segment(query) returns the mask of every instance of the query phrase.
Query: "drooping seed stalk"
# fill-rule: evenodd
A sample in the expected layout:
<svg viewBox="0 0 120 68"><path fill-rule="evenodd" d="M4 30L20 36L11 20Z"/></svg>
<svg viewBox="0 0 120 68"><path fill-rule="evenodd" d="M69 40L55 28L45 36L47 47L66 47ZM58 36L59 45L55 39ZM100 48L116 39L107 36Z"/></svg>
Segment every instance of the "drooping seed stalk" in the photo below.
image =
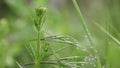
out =
<svg viewBox="0 0 120 68"><path fill-rule="evenodd" d="M86 21L85 21L80 9L76 1L77 0L72 0L72 1L77 12L79 16L79 18L83 27L85 31L87 36L90 43L93 48L93 50L96 56L97 66L97 68L101 68L101 65L99 56L96 49L95 49L92 37L90 31L89 31L87 26Z"/></svg>

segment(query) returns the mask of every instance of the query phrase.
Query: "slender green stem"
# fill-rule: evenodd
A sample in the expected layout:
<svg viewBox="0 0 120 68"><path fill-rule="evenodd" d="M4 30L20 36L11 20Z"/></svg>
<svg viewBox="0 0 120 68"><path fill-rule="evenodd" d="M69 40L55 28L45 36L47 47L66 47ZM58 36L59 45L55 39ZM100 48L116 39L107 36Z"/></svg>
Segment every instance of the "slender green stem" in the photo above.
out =
<svg viewBox="0 0 120 68"><path fill-rule="evenodd" d="M38 68L39 65L36 61L35 66L35 68Z"/></svg>
<svg viewBox="0 0 120 68"><path fill-rule="evenodd" d="M109 51L111 44L108 43L111 41L111 40L109 36L109 35L106 34L106 54L105 52L106 56L105 60L106 58L105 63L105 68L110 68L109 59ZM111 28L109 28L113 26L110 25L112 25L111 21L112 23L111 13L112 9L111 11L110 7L107 6L106 9L107 10L108 22L106 24L106 30L109 32L107 33L111 33ZM110 4L109 2L108 4ZM119 34L118 32L117 34ZM113 28L113 29L114 29L115 28Z"/></svg>
<svg viewBox="0 0 120 68"><path fill-rule="evenodd" d="M85 20L84 19L80 9L76 1L77 0L72 0L75 8L79 16L79 18L83 27L85 31L87 36L90 43L93 48L93 50L96 56L97 64L98 66L96 67L101 68L100 58L99 57L97 51L94 46L94 45L90 31L89 31Z"/></svg>
<svg viewBox="0 0 120 68"><path fill-rule="evenodd" d="M36 32L38 33L38 36L36 49L36 56L35 60L36 58L35 64L35 68L38 68L40 62L39 61L39 57L40 45L40 31Z"/></svg>
<svg viewBox="0 0 120 68"><path fill-rule="evenodd" d="M91 44L92 46L93 44L93 43L91 35L87 27L87 25L84 19L80 9L76 1L77 0L72 0L75 8L78 13L79 17L79 18L84 29L87 35L88 39Z"/></svg>
<svg viewBox="0 0 120 68"><path fill-rule="evenodd" d="M39 53L40 47L40 31L38 31L38 35L37 44L37 48L36 48L38 53Z"/></svg>

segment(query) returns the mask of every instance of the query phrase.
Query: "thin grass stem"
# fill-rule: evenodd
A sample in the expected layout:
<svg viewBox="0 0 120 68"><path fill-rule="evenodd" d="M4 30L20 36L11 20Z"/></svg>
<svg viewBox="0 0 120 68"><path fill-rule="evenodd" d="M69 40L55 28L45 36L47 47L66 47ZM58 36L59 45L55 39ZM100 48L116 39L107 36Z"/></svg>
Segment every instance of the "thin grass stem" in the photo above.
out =
<svg viewBox="0 0 120 68"><path fill-rule="evenodd" d="M97 63L97 67L100 68L101 68L100 58L99 57L97 51L94 46L93 40L90 32L88 29L86 22L84 19L84 18L78 5L76 1L77 0L72 0L72 1L77 12L79 16L79 18L83 27L85 31L87 36L90 43L93 48L93 50L96 56Z"/></svg>
<svg viewBox="0 0 120 68"><path fill-rule="evenodd" d="M39 61L40 63L39 57L40 45L40 31L36 32L38 33L38 36L36 49L36 59L35 57L36 61L35 64L35 68L38 68L39 66ZM41 57L40 56L40 58L41 58Z"/></svg>

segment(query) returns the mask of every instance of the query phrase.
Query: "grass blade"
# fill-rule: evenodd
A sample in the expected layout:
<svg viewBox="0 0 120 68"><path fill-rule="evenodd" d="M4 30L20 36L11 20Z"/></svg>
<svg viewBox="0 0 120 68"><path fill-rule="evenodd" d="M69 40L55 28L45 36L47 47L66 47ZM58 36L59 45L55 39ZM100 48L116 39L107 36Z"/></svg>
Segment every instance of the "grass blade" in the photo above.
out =
<svg viewBox="0 0 120 68"><path fill-rule="evenodd" d="M17 61L16 62L19 67L19 68L23 68Z"/></svg>
<svg viewBox="0 0 120 68"><path fill-rule="evenodd" d="M72 0L75 8L79 16L79 18L83 27L85 31L89 41L91 44L92 46L93 44L93 43L90 31L89 31L85 20L84 19L80 9L76 1L77 0Z"/></svg>
<svg viewBox="0 0 120 68"><path fill-rule="evenodd" d="M120 41L113 36L108 32L101 26L97 23L93 23L96 25L105 33L115 42L120 46Z"/></svg>
<svg viewBox="0 0 120 68"><path fill-rule="evenodd" d="M79 18L83 27L85 31L87 36L90 43L93 48L93 50L96 56L97 66L98 68L102 68L99 56L97 52L97 51L93 45L94 45L93 42L93 41L90 31L89 31L85 20L84 19L80 9L76 1L77 0L72 0L72 1L77 12L79 16Z"/></svg>
<svg viewBox="0 0 120 68"><path fill-rule="evenodd" d="M30 44L25 46L28 52L34 60L35 57L35 51L34 53L35 50L33 46L29 43Z"/></svg>

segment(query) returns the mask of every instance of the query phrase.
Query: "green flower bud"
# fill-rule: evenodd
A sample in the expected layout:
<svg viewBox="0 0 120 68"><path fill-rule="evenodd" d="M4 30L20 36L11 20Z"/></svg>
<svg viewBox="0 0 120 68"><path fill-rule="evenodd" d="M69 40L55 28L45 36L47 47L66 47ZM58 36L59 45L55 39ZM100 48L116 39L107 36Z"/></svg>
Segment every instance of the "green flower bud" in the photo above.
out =
<svg viewBox="0 0 120 68"><path fill-rule="evenodd" d="M39 25L36 18L34 20L34 24L37 30L39 30L38 27L39 29Z"/></svg>
<svg viewBox="0 0 120 68"><path fill-rule="evenodd" d="M47 42L45 42L45 44L43 48L46 53L49 49L50 44Z"/></svg>
<svg viewBox="0 0 120 68"><path fill-rule="evenodd" d="M44 15L46 11L46 8L45 7L42 7L38 8L35 10L37 18L38 17L39 17Z"/></svg>
<svg viewBox="0 0 120 68"><path fill-rule="evenodd" d="M34 20L35 26L38 31L41 29L41 25L43 24L45 19L44 16L46 12L46 8L45 7L42 7L35 9L36 16Z"/></svg>

